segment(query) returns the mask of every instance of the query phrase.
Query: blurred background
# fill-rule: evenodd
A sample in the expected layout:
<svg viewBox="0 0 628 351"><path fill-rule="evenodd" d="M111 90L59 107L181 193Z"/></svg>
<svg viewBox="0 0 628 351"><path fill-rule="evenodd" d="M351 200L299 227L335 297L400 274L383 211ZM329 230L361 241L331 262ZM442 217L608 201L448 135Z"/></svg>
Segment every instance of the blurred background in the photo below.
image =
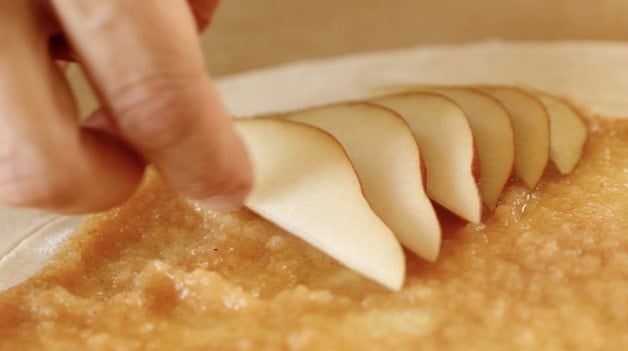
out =
<svg viewBox="0 0 628 351"><path fill-rule="evenodd" d="M357 52L377 51L425 44L470 42L493 39L516 40L552 40L583 39L628 40L628 1L624 0L320 0L316 1L280 0L223 0L209 29L204 34L203 40L208 64L212 73L218 77L238 72L291 61L332 56Z"/></svg>
<svg viewBox="0 0 628 351"><path fill-rule="evenodd" d="M628 1L624 0L319 0L315 1L295 0L222 0L211 25L202 38L207 64L214 77L218 78L244 71L290 62L355 53L402 48L441 43L461 43L491 40L628 40ZM97 104L77 69L73 66L69 73L83 115Z"/></svg>

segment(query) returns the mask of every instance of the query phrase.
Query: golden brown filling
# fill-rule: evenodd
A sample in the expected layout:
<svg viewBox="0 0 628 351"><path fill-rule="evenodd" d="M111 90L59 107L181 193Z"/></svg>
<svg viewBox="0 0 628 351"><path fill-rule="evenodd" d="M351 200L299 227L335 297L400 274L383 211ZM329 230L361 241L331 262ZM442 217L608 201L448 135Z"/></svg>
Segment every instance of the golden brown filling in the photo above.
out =
<svg viewBox="0 0 628 351"><path fill-rule="evenodd" d="M532 193L516 183L507 189L494 213L485 213L482 225L466 224L443 212L439 213L443 227L443 244L439 260L431 265L408 253L405 288L394 294L343 267L320 252L247 210L229 214L208 213L171 194L153 177L127 205L108 213L90 218L43 272L25 283L0 294L0 350L51 349L249 349L342 350L375 349L546 349L621 350L628 342L628 121L594 121L590 123L591 135L579 165L571 176L561 178L550 165L540 185Z"/></svg>

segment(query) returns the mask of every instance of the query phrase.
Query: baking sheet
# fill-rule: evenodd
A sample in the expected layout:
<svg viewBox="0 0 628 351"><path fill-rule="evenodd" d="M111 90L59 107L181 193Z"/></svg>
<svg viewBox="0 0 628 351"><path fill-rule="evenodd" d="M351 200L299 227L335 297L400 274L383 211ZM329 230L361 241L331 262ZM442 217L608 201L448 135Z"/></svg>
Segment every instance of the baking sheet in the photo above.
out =
<svg viewBox="0 0 628 351"><path fill-rule="evenodd" d="M246 116L293 109L343 100L357 99L382 92L389 88L413 84L513 84L533 87L571 98L592 113L612 117L628 116L628 44L617 42L526 42L522 43L487 42L464 45L420 47L394 51L360 54L284 65L223 78L216 82L230 111L236 116ZM60 216L33 210L15 209L0 205L0 291L20 283L37 272L81 222L82 216Z"/></svg>

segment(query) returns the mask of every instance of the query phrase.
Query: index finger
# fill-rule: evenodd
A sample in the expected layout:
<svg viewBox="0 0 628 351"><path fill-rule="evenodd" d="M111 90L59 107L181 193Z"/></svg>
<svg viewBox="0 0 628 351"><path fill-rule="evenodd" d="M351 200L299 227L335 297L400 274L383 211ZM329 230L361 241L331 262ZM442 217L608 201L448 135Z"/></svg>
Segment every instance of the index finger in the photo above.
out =
<svg viewBox="0 0 628 351"><path fill-rule="evenodd" d="M244 146L234 129L230 117L223 106L209 76L205 70L193 16L185 0L138 0L134 1L116 0L51 0L66 34L105 108L126 140L148 160L155 165L167 182L176 190L190 197L206 200L207 204L215 209L227 209L240 206L250 186L252 174Z"/></svg>

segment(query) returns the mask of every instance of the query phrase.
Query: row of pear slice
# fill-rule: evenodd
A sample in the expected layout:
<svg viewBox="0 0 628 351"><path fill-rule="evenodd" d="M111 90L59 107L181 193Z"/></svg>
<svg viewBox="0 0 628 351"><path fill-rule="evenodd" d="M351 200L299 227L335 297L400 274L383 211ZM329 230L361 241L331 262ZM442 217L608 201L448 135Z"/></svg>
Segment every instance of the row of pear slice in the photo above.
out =
<svg viewBox="0 0 628 351"><path fill-rule="evenodd" d="M346 102L276 115L237 119L236 125L246 144L255 169L254 187L245 204L253 211L326 253L349 268L393 290L401 289L405 275L405 259L401 245L428 261L434 261L438 255L441 239L441 228L431 200L472 224L481 222L482 208L494 209L505 186L514 174L529 189L536 187L550 159L563 176L572 172L580 158L587 135L586 123L569 103L542 92L506 86L450 87L422 86L359 102Z"/></svg>

